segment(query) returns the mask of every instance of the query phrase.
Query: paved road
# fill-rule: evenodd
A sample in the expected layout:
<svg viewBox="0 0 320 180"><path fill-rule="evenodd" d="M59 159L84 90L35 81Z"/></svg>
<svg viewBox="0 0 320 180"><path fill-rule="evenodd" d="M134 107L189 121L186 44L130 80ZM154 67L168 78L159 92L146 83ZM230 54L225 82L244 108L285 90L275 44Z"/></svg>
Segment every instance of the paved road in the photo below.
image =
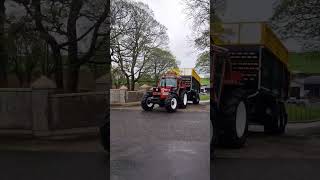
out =
<svg viewBox="0 0 320 180"><path fill-rule="evenodd" d="M262 130L256 127L251 128L251 132L249 137L248 142L244 148L236 150L217 148L216 153L216 160L211 163L211 178L217 180L300 180L319 180L320 176L319 172L320 168L320 123L310 123L308 124L290 124L288 127L288 132L282 136L266 136L262 131Z"/></svg>
<svg viewBox="0 0 320 180"><path fill-rule="evenodd" d="M20 151L0 151L0 173L1 171L0 179L3 180L73 180L94 180L102 179L104 180L109 179L109 175L108 171L109 167L108 158L106 154L101 152L93 152L89 153L83 152L42 152Z"/></svg>
<svg viewBox="0 0 320 180"><path fill-rule="evenodd" d="M209 156L209 112L189 111L181 111L171 114L161 110L157 110L154 112L143 112L140 110L133 110L126 109L122 110L111 110L111 180L193 180L197 179L205 180L209 180L210 163Z"/></svg>

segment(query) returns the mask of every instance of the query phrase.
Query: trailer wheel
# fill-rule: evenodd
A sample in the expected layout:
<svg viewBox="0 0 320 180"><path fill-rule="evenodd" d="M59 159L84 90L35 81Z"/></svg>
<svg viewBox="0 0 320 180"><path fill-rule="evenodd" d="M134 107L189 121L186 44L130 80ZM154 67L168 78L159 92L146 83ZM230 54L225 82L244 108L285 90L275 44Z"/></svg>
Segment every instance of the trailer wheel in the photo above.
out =
<svg viewBox="0 0 320 180"><path fill-rule="evenodd" d="M233 148L238 148L242 147L245 143L248 135L248 122L247 107L245 99L246 95L245 91L241 89L237 89L239 90L234 90L226 94L221 108L221 114L219 117L219 123L222 124L222 132L219 136L219 140L222 145L227 146Z"/></svg>
<svg viewBox="0 0 320 180"><path fill-rule="evenodd" d="M143 97L141 103L141 107L146 111L152 111L154 107L154 105L151 101L152 95L151 93L146 93Z"/></svg>
<svg viewBox="0 0 320 180"><path fill-rule="evenodd" d="M193 100L193 104L199 104L200 102L200 97L198 93L197 92Z"/></svg>
<svg viewBox="0 0 320 180"><path fill-rule="evenodd" d="M176 112L176 111L178 107L178 99L176 95L175 94L172 94L168 95L168 96L165 101L165 107L167 111L168 112L173 113L171 112Z"/></svg>
<svg viewBox="0 0 320 180"><path fill-rule="evenodd" d="M185 90L182 90L180 94L179 103L179 107L182 109L186 109L188 100L188 98L187 94Z"/></svg>
<svg viewBox="0 0 320 180"><path fill-rule="evenodd" d="M284 103L270 102L272 103L269 103L267 108L266 110L265 121L264 130L266 134L275 134L273 135L281 134L285 133L285 129L287 124L287 115Z"/></svg>
<svg viewBox="0 0 320 180"><path fill-rule="evenodd" d="M279 128L278 133L280 134L284 134L286 129L288 118L288 116L286 110L285 104L282 102L279 104L280 108L280 115Z"/></svg>

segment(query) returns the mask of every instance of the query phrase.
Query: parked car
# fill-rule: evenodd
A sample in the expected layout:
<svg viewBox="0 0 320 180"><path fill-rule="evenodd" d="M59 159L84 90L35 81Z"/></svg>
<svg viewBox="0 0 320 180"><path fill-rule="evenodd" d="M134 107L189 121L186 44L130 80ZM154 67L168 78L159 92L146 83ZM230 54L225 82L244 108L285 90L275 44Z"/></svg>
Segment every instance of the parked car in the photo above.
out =
<svg viewBox="0 0 320 180"><path fill-rule="evenodd" d="M308 99L299 99L295 97L291 97L287 100L287 104L293 104L305 106L309 105L310 103Z"/></svg>

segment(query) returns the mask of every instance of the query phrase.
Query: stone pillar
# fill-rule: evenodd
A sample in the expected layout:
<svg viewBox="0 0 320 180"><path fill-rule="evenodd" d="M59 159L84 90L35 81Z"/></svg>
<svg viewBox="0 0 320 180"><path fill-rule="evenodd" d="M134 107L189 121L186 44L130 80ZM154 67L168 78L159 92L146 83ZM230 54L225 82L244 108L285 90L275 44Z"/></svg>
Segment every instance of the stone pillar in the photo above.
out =
<svg viewBox="0 0 320 180"><path fill-rule="evenodd" d="M152 87L146 84L144 84L144 85L140 87L140 90L144 92L144 93L150 90Z"/></svg>
<svg viewBox="0 0 320 180"><path fill-rule="evenodd" d="M128 88L124 86L123 85L120 89L120 103L126 103L127 101L127 92Z"/></svg>
<svg viewBox="0 0 320 180"><path fill-rule="evenodd" d="M56 84L51 80L44 76L42 76L31 85L32 91L32 104L33 126L33 135L36 137L43 137L48 136L50 135L49 128L49 96L56 88Z"/></svg>

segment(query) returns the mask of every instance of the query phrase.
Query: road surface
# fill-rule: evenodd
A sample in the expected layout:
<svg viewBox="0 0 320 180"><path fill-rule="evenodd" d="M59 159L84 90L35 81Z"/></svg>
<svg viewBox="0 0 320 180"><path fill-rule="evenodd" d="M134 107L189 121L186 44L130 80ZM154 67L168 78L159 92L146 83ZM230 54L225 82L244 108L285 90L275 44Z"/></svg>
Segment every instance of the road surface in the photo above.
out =
<svg viewBox="0 0 320 180"><path fill-rule="evenodd" d="M247 143L245 147L238 150L234 150L219 148L216 149L216 157L215 161L211 163L211 175L212 180L295 180L320 180L320 123L316 123L300 124L289 124L288 129L286 134L282 136L268 136L263 133L261 128L255 127L251 128L251 132Z"/></svg>
<svg viewBox="0 0 320 180"><path fill-rule="evenodd" d="M105 180L109 179L109 171L108 173L109 165L108 158L106 154L102 152L52 152L34 151L36 152L28 151L0 151L0 160L1 180L71 180L87 180L91 179L100 180Z"/></svg>
<svg viewBox="0 0 320 180"><path fill-rule="evenodd" d="M206 109L205 106L199 105L195 112L188 110L181 110L175 113L168 113L160 109L153 112L144 112L139 109L119 109L111 111L111 180L193 180L209 180L210 163L209 156L209 112L202 111L199 109Z"/></svg>

